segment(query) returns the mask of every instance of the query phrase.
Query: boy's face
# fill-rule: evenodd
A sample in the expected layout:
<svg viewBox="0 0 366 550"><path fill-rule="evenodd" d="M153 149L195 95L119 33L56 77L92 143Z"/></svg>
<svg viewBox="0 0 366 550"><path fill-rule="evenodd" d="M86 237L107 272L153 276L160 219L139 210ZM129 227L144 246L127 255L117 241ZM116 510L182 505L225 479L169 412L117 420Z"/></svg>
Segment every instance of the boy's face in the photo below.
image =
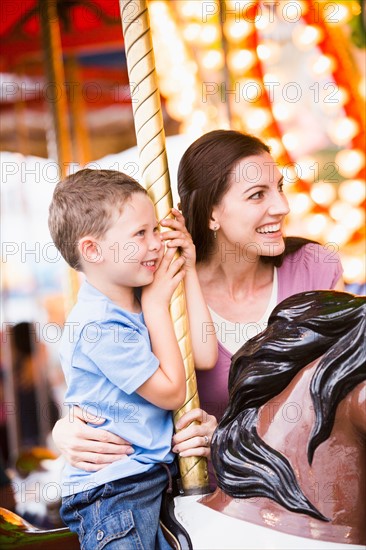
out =
<svg viewBox="0 0 366 550"><path fill-rule="evenodd" d="M163 254L163 247L153 205L150 199L144 193L134 193L131 198L123 207L122 215L116 212L115 221L103 237L97 240L99 247L99 252L103 258L101 274L109 284L126 287L138 287L150 284L153 280L155 271L160 264Z"/></svg>

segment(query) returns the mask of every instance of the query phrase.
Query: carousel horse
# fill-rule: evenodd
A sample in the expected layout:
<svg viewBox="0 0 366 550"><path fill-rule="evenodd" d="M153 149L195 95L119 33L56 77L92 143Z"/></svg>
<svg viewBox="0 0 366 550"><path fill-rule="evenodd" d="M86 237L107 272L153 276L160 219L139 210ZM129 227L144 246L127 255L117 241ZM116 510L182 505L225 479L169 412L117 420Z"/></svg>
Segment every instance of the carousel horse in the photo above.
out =
<svg viewBox="0 0 366 550"><path fill-rule="evenodd" d="M229 405L212 439L211 451L218 487L213 494L202 496L176 496L165 501L164 513L168 530L173 533L178 520L180 531L169 540L175 549L254 549L258 548L317 550L361 549L366 541L365 505L366 499L366 381L365 348L366 298L336 291L313 291L292 296L277 306L270 317L266 331L246 343L233 357L229 379ZM16 548L10 541L11 536L20 531L23 537L37 534L22 525L10 527L0 522L0 546ZM66 528L58 536L67 537ZM38 532L38 549L42 534ZM33 548L29 539L26 548Z"/></svg>
<svg viewBox="0 0 366 550"><path fill-rule="evenodd" d="M181 505L179 512L196 548L264 548L271 540L271 548L341 548L359 547L366 543L365 505L366 501L366 352L365 347L366 299L342 292L318 291L294 295L277 306L271 316L265 332L250 340L233 356L229 379L229 405L212 439L211 455L218 486L214 494L204 498L186 514ZM209 532L195 535L192 525L194 515L199 516L199 504L208 509L199 518L215 526L212 539ZM220 529L220 516L226 518ZM226 533L220 539L220 530Z"/></svg>

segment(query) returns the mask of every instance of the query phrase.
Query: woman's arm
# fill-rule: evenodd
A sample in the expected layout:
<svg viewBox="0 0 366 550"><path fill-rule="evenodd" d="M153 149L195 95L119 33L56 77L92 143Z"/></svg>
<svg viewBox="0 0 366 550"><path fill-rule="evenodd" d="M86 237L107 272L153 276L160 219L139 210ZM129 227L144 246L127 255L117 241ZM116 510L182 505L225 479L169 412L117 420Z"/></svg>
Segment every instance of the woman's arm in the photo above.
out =
<svg viewBox="0 0 366 550"><path fill-rule="evenodd" d="M334 287L334 290L343 291L345 290L345 286L344 281L342 276L337 282Z"/></svg>
<svg viewBox="0 0 366 550"><path fill-rule="evenodd" d="M187 309L195 368L199 370L206 370L211 369L216 365L218 357L218 347L216 333L211 317L202 293L196 269L195 268L190 271L187 270L185 281L185 291Z"/></svg>
<svg viewBox="0 0 366 550"><path fill-rule="evenodd" d="M101 429L96 429L86 424L82 411L79 407L75 406L64 417L57 421L52 432L53 439L57 447L65 459L73 466L88 471L97 471L114 462L134 452L134 450L127 441L108 431ZM105 419L97 418L94 424L103 424Z"/></svg>
<svg viewBox="0 0 366 550"><path fill-rule="evenodd" d="M182 256L185 258L185 271L186 273L184 281L187 310L189 321L192 349L195 366L198 369L206 370L214 367L217 361L218 353L218 348L216 334L213 323L202 292L198 278L195 264L196 260L195 247L191 237L186 228L184 218L178 210L172 208L172 213L176 219L165 219L160 222L162 226L172 229L162 233L162 239L167 242L167 247L180 247Z"/></svg>

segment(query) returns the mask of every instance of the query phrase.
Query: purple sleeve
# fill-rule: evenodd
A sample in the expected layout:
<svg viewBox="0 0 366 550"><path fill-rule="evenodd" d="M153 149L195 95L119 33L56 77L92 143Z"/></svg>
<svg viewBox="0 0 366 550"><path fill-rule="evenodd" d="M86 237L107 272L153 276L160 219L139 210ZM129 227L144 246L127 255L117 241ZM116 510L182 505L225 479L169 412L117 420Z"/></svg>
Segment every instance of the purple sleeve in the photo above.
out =
<svg viewBox="0 0 366 550"><path fill-rule="evenodd" d="M278 270L278 303L292 295L301 292L316 290L326 290L333 289L342 275L343 269L335 244L330 243L323 246L311 243L300 248L297 252L286 257L283 264Z"/></svg>

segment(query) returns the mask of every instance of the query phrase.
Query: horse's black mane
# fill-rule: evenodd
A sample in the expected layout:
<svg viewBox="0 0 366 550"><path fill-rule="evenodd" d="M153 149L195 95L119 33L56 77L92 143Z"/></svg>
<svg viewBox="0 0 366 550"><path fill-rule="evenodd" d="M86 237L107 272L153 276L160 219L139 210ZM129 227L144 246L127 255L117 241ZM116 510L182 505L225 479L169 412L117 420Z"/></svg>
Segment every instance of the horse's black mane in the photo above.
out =
<svg viewBox="0 0 366 550"><path fill-rule="evenodd" d="M293 512L304 513L321 520L327 520L304 495L299 486L291 465L285 457L265 443L259 436L256 429L259 408L284 390L298 372L314 360L322 356L312 377L310 389L316 419L308 444L308 460L311 465L315 449L330 436L339 402L366 377L364 334L366 319L366 298L335 291L315 291L295 295L285 300L274 309L265 332L250 340L233 356L229 379L229 405L214 435L212 442L212 458L219 488L234 498L269 497Z"/></svg>

